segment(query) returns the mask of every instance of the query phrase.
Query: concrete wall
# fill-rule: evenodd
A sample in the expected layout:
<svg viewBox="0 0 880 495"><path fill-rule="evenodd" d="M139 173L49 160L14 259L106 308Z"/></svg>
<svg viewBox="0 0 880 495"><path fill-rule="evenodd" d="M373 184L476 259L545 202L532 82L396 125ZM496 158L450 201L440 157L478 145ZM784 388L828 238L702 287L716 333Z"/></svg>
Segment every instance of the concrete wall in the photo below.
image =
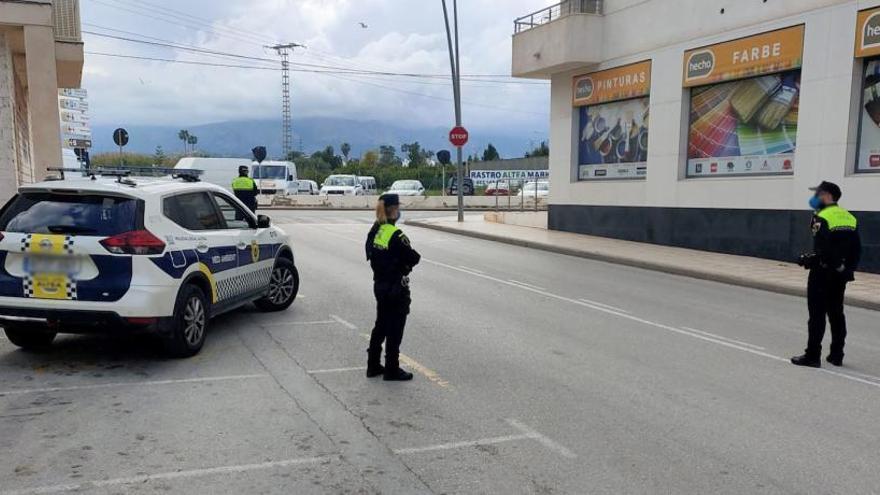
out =
<svg viewBox="0 0 880 495"><path fill-rule="evenodd" d="M575 178L577 114L571 103L571 81L583 68L556 74L552 77L551 116L551 204L738 209L805 210L809 187L824 179L835 181L844 189L844 206L857 211L880 211L880 174L851 174L854 167L861 63L853 57L856 11L879 5L880 1L751 1L732 2L716 0L623 0L607 2L606 29L605 50L622 56L604 61L599 68L608 68L646 59L652 59L651 120L647 179L639 181L576 182ZM778 177L720 178L684 179L687 132L687 92L682 88L683 52L688 49L798 24L806 23L797 152L794 176ZM750 23L747 27L729 28ZM718 14L723 6L727 13Z"/></svg>
<svg viewBox="0 0 880 495"><path fill-rule="evenodd" d="M8 198L15 192L17 183L15 175L15 164L17 163L16 144L14 83L14 73L12 57L7 44L5 32L0 31L0 198Z"/></svg>
<svg viewBox="0 0 880 495"><path fill-rule="evenodd" d="M289 196L284 198L260 198L260 205L269 204L269 199L274 199L273 206L303 208L354 209L374 209L379 196ZM452 209L457 208L457 198L453 196L431 196L427 197L400 197L401 203L405 209ZM508 197L465 196L465 207L471 209L495 209L497 204L500 209L506 209L508 205ZM511 207L519 209L521 202L520 197L514 196L510 198ZM534 208L534 201L526 199L523 204L524 208ZM543 200L539 198L539 208L547 207Z"/></svg>

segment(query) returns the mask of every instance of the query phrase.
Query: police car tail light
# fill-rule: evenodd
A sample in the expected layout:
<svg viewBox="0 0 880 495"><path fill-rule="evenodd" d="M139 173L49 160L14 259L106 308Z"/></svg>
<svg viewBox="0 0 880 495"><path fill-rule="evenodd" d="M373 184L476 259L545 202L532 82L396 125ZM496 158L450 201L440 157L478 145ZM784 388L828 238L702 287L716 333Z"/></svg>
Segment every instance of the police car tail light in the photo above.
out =
<svg viewBox="0 0 880 495"><path fill-rule="evenodd" d="M140 230L122 233L105 239L99 242L109 251L114 254L149 255L154 254L161 254L165 248L165 243L150 232L146 230Z"/></svg>

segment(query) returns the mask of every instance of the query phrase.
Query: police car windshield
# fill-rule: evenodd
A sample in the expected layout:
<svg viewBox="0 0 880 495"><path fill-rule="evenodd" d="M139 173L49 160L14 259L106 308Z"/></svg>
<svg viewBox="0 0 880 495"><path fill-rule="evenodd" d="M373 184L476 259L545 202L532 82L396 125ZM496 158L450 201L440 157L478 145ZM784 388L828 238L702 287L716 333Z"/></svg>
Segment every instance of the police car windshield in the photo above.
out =
<svg viewBox="0 0 880 495"><path fill-rule="evenodd" d="M253 167L252 177L256 179L272 179L283 180L287 178L286 167L277 165L259 165Z"/></svg>
<svg viewBox="0 0 880 495"><path fill-rule="evenodd" d="M25 193L17 196L4 210L0 216L0 231L21 233L64 234L74 234L100 236L111 236L136 229L137 203L136 199L96 195L65 195L46 193Z"/></svg>
<svg viewBox="0 0 880 495"><path fill-rule="evenodd" d="M325 185L330 186L337 186L352 187L356 185L356 181L354 177L334 176L329 176L325 182Z"/></svg>

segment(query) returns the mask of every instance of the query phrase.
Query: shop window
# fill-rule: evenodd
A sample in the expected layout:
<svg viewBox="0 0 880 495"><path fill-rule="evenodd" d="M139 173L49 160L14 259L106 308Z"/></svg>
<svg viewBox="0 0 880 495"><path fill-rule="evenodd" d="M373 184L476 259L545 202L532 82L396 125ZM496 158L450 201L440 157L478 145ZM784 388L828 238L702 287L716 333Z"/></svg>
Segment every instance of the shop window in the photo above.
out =
<svg viewBox="0 0 880 495"><path fill-rule="evenodd" d="M639 98L596 105L579 107L578 160L578 180L636 178L643 178L647 172L648 137L649 117L649 97Z"/></svg>
<svg viewBox="0 0 880 495"><path fill-rule="evenodd" d="M880 173L880 58L865 59L863 76L862 99L859 115L859 132L857 160L855 169L856 173Z"/></svg>
<svg viewBox="0 0 880 495"><path fill-rule="evenodd" d="M796 148L800 86L800 69L780 73L763 75L729 82L690 88L690 120L688 138L687 177L764 175L792 175Z"/></svg>

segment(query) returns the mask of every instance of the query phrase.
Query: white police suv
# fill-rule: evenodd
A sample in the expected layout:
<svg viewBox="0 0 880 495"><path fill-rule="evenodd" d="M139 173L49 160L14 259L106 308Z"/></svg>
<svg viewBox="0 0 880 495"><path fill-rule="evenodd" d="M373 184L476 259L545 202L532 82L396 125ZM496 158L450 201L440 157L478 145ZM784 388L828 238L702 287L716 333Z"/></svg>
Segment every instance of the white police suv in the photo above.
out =
<svg viewBox="0 0 880 495"><path fill-rule="evenodd" d="M202 349L211 318L251 302L264 312L288 309L298 293L299 278L288 236L265 216L257 216L221 187L197 181L198 171L171 171L176 179L134 179L125 171L97 171L87 176L63 172L61 178L20 187L19 193L0 210L0 321L10 342L25 349L49 346L58 333L72 333L148 331L162 336L169 354L178 357L192 356Z"/></svg>

